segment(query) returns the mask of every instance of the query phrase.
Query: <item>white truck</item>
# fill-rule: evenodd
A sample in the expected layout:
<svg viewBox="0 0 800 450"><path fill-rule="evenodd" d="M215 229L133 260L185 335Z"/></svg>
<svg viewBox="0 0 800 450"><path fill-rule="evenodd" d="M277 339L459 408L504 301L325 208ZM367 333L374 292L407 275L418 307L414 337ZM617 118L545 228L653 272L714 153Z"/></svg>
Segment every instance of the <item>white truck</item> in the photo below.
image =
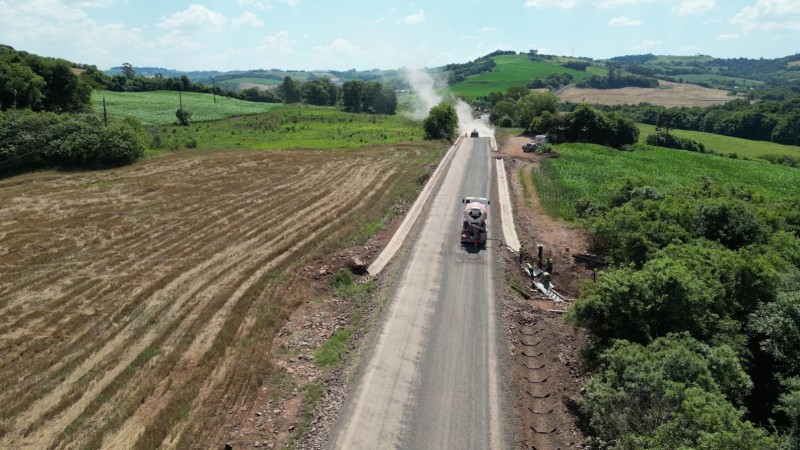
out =
<svg viewBox="0 0 800 450"><path fill-rule="evenodd" d="M489 200L482 197L466 197L461 201L464 205L461 238L461 244L472 243L476 248L480 245L485 245L488 237L488 223L487 225Z"/></svg>

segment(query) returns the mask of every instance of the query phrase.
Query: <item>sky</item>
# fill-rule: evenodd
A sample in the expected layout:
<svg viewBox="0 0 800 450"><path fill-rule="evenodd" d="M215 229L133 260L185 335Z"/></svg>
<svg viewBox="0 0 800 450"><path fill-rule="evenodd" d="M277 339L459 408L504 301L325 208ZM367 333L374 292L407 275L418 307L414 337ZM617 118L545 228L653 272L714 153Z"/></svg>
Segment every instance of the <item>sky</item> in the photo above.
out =
<svg viewBox="0 0 800 450"><path fill-rule="evenodd" d="M97 66L101 71L130 62L134 67L156 67L184 71L209 70L223 71L269 69L296 70L358 70L436 67L451 63L464 63L496 50L524 52L534 49L541 53L601 59L631 54L690 55L702 54L723 58L778 58L800 52L800 0L437 0L415 1L339 0L0 0L0 43L22 51Z"/></svg>

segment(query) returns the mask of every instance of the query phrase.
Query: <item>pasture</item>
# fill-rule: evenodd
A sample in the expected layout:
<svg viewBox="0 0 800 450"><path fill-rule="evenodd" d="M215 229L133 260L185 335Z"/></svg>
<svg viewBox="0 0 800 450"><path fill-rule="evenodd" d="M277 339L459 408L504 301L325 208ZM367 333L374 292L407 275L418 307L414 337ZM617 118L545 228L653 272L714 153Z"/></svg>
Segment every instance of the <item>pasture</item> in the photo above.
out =
<svg viewBox="0 0 800 450"><path fill-rule="evenodd" d="M740 157L757 159L770 155L781 155L800 159L800 147L780 144L766 141L757 141L703 132L674 129L670 129L670 133L678 137L690 139L702 143L707 149L723 155L735 154ZM644 124L637 124L640 131L639 143L644 144L648 134L655 133L656 126Z"/></svg>
<svg viewBox="0 0 800 450"><path fill-rule="evenodd" d="M756 195L768 201L784 201L800 198L800 170L760 161L747 161L685 151L652 147L628 152L591 144L570 144L558 145L559 158L543 160L539 168L531 170L531 176L541 203L550 215L570 220L575 218L574 206L578 199L606 202L626 178L639 180L666 193L679 194L689 187L697 186L705 176L720 186L737 186L752 190Z"/></svg>

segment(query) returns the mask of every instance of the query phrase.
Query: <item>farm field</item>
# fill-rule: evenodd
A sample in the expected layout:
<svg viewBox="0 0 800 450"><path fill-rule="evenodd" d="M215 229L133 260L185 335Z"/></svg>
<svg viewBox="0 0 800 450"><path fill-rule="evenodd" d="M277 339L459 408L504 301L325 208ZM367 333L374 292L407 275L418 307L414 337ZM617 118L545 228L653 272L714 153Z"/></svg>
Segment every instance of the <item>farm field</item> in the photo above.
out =
<svg viewBox="0 0 800 450"><path fill-rule="evenodd" d="M558 93L559 101L578 103L585 102L595 104L610 105L647 103L669 107L676 106L698 106L702 107L725 103L735 99L736 97L729 95L727 91L712 89L690 84L680 84L659 80L659 88L645 88L629 87L618 89L601 89L579 88L571 85Z"/></svg>
<svg viewBox="0 0 800 450"><path fill-rule="evenodd" d="M422 140L425 133L420 124L399 114L390 116L346 113L334 107L319 107L304 105L278 105L265 113L231 118L215 122L193 123L186 127L174 125L163 126L150 131L164 149L189 148L188 142L195 144L197 149L285 149L298 148L328 150Z"/></svg>
<svg viewBox="0 0 800 450"><path fill-rule="evenodd" d="M709 133L685 130L671 129L670 133L682 138L687 138L702 143L706 148L724 155L731 154L735 154L741 157L752 158L759 158L769 155L783 155L795 158L800 158L800 147L787 145L764 141L755 141ZM638 123L637 125L640 131L639 143L644 144L648 134L655 133L656 126Z"/></svg>
<svg viewBox="0 0 800 450"><path fill-rule="evenodd" d="M531 61L526 54L520 55L503 55L492 57L497 64L493 71L473 76L464 81L450 87L451 91L456 94L464 95L469 98L474 99L492 92L505 92L510 86L523 86L537 78L543 78L550 74L571 73L576 81L590 76L594 74L604 75L605 71L591 66L584 72L560 66L560 62L541 61L537 62ZM600 73L592 72L600 70Z"/></svg>
<svg viewBox="0 0 800 450"><path fill-rule="evenodd" d="M238 448L254 444L241 437L233 412L251 418L274 395L273 384L286 382L273 362L272 348L277 330L300 303L315 301L306 281L297 273L313 260L335 251L361 244L393 214L393 206L416 198L419 178L426 176L441 154L435 143L409 143L335 152L307 151L270 151L180 152L148 159L120 169L86 172L43 171L0 180L0 320L0 448L218 448L230 441ZM304 385L284 387L303 393Z"/></svg>
<svg viewBox="0 0 800 450"><path fill-rule="evenodd" d="M549 214L570 220L574 218L574 205L578 199L587 199L606 202L626 177L642 181L666 193L681 193L688 187L696 186L706 177L721 186L739 186L753 191L767 200L783 201L800 198L800 170L759 161L736 160L713 155L651 147L646 149L627 152L591 144L562 144L556 148L561 157L542 161L540 167L532 172L532 179L544 208Z"/></svg>
<svg viewBox="0 0 800 450"><path fill-rule="evenodd" d="M101 118L103 114L103 98L105 98L107 112L109 121L119 120L130 116L138 118L144 125L164 125L177 123L175 112L180 106L178 93L174 91L132 92L92 91L92 99L93 111ZM217 120L240 115L256 114L267 111L279 105L275 104L244 101L220 96L216 96L216 104L212 94L185 92L181 94L183 107L192 114L191 122L200 122Z"/></svg>
<svg viewBox="0 0 800 450"><path fill-rule="evenodd" d="M712 74L686 74L684 75L668 77L676 82L680 79L687 83L704 83L712 87L719 89L732 89L735 85L740 92L746 90L749 88L755 88L763 85L764 83L760 81L746 79Z"/></svg>

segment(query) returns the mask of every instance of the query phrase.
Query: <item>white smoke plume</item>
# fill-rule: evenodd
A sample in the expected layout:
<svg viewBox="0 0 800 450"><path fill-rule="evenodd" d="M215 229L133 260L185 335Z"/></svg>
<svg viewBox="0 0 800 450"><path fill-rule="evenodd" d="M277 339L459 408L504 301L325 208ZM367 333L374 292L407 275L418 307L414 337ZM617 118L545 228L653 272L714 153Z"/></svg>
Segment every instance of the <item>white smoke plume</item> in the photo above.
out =
<svg viewBox="0 0 800 450"><path fill-rule="evenodd" d="M445 99L436 91L437 81L426 71L421 69L405 70L405 77L413 92L412 117L416 120L422 120L428 116L431 108ZM494 129L485 121L473 117L471 107L466 103L460 99L456 99L455 104L458 117L458 128L457 130L459 134L466 134L476 129L481 136L489 136L494 134Z"/></svg>

